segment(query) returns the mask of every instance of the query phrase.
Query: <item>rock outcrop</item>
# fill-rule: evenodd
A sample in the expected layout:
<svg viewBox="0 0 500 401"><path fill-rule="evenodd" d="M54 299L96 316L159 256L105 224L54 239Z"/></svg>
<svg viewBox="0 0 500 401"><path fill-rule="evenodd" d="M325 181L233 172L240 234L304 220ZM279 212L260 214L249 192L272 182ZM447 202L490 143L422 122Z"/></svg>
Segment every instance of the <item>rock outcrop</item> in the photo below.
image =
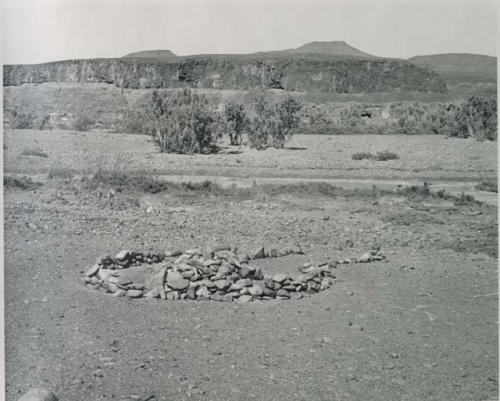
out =
<svg viewBox="0 0 500 401"><path fill-rule="evenodd" d="M17 86L29 83L63 82L70 83L107 83L122 88L180 88L184 87L246 90L259 88L268 89L282 89L290 91L307 91L330 93L356 93L405 91L442 92L446 91L446 86L442 78L431 70L419 67L405 60L322 55L314 54L286 53L273 56L267 55L226 56L220 55L208 56L179 57L168 60L126 58L114 59L71 60L31 65L4 65L3 86Z"/></svg>

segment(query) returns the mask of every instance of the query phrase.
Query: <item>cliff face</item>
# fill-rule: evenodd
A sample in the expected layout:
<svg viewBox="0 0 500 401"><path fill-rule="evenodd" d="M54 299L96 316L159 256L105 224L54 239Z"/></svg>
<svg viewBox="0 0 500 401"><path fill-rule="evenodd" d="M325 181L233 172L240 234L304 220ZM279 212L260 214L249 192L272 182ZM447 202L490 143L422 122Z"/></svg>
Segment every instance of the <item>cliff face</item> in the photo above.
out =
<svg viewBox="0 0 500 401"><path fill-rule="evenodd" d="M437 73L402 60L374 58L370 59L308 55L299 56L278 56L271 58L224 56L206 56L180 57L173 61L164 61L149 59L135 59L131 58L117 59L72 60L33 65L5 65L3 86L17 86L28 83L64 82L69 83L108 83L123 88L177 88L188 86L195 88L230 89L242 89L271 88L295 91L314 91L330 93L355 93L405 91L436 92L446 92L446 86L443 80Z"/></svg>

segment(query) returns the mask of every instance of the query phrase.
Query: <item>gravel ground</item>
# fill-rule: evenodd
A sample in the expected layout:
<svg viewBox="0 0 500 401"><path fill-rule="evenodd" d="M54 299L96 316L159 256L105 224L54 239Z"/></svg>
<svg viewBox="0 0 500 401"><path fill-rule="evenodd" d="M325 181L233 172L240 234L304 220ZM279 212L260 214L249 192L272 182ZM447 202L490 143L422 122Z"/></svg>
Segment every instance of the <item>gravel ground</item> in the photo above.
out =
<svg viewBox="0 0 500 401"><path fill-rule="evenodd" d="M284 193L271 196L262 194L246 199L195 192L146 194L130 190L119 192L79 192L71 185L52 180L36 190L5 189L5 223L6 399L14 401L31 387L43 387L54 391L63 400L292 400L498 400L497 207L430 199L417 202L394 196L373 198ZM386 261L337 267L335 283L330 289L300 300L252 302L240 305L234 303L117 299L83 286L81 272L103 253L129 249L191 248L215 240L234 243L245 249L262 244L280 247L299 243L307 254L258 262L268 272L295 272L300 263L359 256L377 243L388 257ZM41 133L21 131L7 135L7 170L38 169L55 163L91 166L97 153L106 157L112 134ZM391 141L387 138L302 138L297 138L296 146L315 140L338 144L352 141L384 147L391 143L402 159L391 165L415 175L414 168L443 165L438 174L462 174L462 157L470 161L470 175L492 170L490 144L428 137L430 144L416 146L411 164L403 152L413 148L402 140ZM161 158L143 137L120 136L113 154L130 154L130 168L145 167ZM336 165L323 148L316 159L303 150L286 160L287 169L300 162L304 166ZM237 156L251 164L251 155L169 158L173 164L186 159L215 166ZM423 149L444 150L449 143L456 149L455 161L418 158ZM20 157L21 147L30 147L29 140L36 140L50 158ZM345 150L343 169L354 164ZM384 167L375 173L390 174L391 168ZM419 138L404 137L414 145Z"/></svg>

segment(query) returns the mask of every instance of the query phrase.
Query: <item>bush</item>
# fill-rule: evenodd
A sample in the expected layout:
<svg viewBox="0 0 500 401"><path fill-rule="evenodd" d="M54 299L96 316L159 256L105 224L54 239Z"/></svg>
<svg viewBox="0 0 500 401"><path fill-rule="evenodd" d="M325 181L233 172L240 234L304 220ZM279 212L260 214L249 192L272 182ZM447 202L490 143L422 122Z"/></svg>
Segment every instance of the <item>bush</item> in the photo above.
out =
<svg viewBox="0 0 500 401"><path fill-rule="evenodd" d="M364 159L380 161L395 160L399 159L398 155L389 151L381 151L383 152L378 152L375 154L370 153L366 152L361 152L355 153L352 155L352 159L355 160L364 160Z"/></svg>
<svg viewBox="0 0 500 401"><path fill-rule="evenodd" d="M230 138L231 145L241 145L243 134L249 126L250 121L245 111L244 105L240 103L231 102L226 104L224 110L224 127L225 131Z"/></svg>
<svg viewBox="0 0 500 401"><path fill-rule="evenodd" d="M218 132L218 119L216 114L209 106L207 96L195 94L187 89L174 94L163 92L154 91L150 100L138 113L139 127L142 133L153 136L163 152L176 153L202 153L214 147Z"/></svg>
<svg viewBox="0 0 500 401"><path fill-rule="evenodd" d="M457 108L455 119L456 124L450 135L455 137L466 138L472 136L482 139L495 140L497 137L497 101L493 98L487 98L472 96L467 101Z"/></svg>
<svg viewBox="0 0 500 401"><path fill-rule="evenodd" d="M21 152L21 155L28 156L33 156L47 158L49 157L48 154L43 151L39 148L34 148L32 149L26 149Z"/></svg>
<svg viewBox="0 0 500 401"><path fill-rule="evenodd" d="M81 115L77 115L72 125L73 130L77 131L81 131L81 132L89 130L90 128L93 124L94 123L92 119L87 115L79 114Z"/></svg>
<svg viewBox="0 0 500 401"><path fill-rule="evenodd" d="M25 113L21 113L16 110L12 110L14 111L11 111L10 122L10 127L14 129L32 129L34 124L34 118L31 114Z"/></svg>
<svg viewBox="0 0 500 401"><path fill-rule="evenodd" d="M268 104L262 95L256 99L255 106L255 111L256 115L253 120L252 128L249 133L248 136L251 147L262 149L272 146L276 148L283 148L285 143L292 137L294 129L298 128L299 118L299 113L302 107L296 100L289 96L282 101L275 104Z"/></svg>

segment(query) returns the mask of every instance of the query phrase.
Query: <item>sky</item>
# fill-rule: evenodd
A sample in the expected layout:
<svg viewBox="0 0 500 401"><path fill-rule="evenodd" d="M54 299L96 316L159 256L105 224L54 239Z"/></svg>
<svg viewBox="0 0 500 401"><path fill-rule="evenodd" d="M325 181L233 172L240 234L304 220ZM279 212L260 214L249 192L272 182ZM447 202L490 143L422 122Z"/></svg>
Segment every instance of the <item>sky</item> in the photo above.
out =
<svg viewBox="0 0 500 401"><path fill-rule="evenodd" d="M462 52L497 55L497 25L498 11L494 2L470 1L439 3L428 1L413 2L405 1L391 2L368 1L286 0L224 0L119 0L4 0L3 15L3 60L5 64L32 63L81 58L120 57L130 52L155 49L168 49L179 55L210 53L243 53L294 48L311 41L330 41L343 40L362 51L379 56L406 58L417 55L456 52Z"/></svg>

